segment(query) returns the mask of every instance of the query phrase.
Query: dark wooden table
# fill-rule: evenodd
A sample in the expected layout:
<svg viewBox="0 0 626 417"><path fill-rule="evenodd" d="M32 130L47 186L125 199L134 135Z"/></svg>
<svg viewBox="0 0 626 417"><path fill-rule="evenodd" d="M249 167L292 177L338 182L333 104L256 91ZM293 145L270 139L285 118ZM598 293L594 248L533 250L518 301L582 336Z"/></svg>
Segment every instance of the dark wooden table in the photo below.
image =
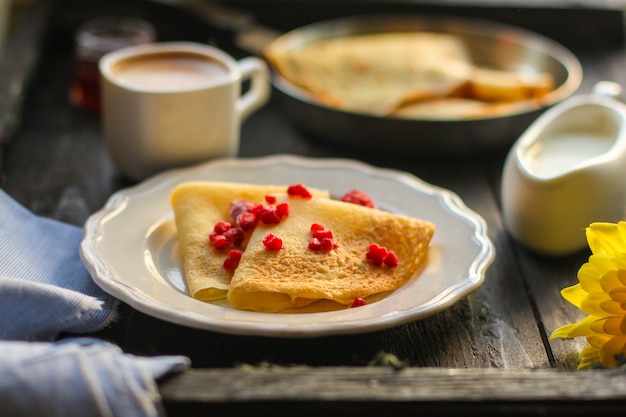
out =
<svg viewBox="0 0 626 417"><path fill-rule="evenodd" d="M557 327L580 320L584 315L562 299L558 291L577 282L575 275L590 253L586 250L565 258L544 258L527 251L507 236L502 224L499 201L499 182L505 151L459 160L416 161L409 158L390 160L336 148L307 135L289 123L275 100L243 123L241 157L246 158L282 153L314 157L343 157L413 173L424 180L456 192L473 209L484 217L498 253L482 287L445 311L425 319L394 328L364 334L308 338L281 338L230 335L189 328L150 317L122 303L119 320L94 336L115 342L127 352L143 355L182 354L193 360L193 370L160 381L164 404L170 416L216 415L361 415L624 415L626 411L626 373L619 370L574 371L584 340L548 341L549 334ZM73 64L72 33L83 19L113 12L145 17L155 23L161 40L182 39L216 43L237 57L247 55L229 42L228 31L208 26L200 17L163 3L140 1L62 1L27 4L19 14L5 57L0 63L0 132L2 188L34 212L80 226L117 190L132 184L115 169L106 152L98 116L75 110L67 99ZM320 18L353 13L365 5L373 11L391 8L422 12L435 8L437 12L483 15L548 32L575 52L582 61L585 74L581 92L588 92L596 81L606 79L626 84L626 68L621 11L613 7L578 6L564 10L538 6L472 7L444 2L435 7L430 2L343 2L268 0L263 8L253 1L234 1L230 3L254 13L260 21L283 30ZM381 359L381 355L398 359L399 365Z"/></svg>

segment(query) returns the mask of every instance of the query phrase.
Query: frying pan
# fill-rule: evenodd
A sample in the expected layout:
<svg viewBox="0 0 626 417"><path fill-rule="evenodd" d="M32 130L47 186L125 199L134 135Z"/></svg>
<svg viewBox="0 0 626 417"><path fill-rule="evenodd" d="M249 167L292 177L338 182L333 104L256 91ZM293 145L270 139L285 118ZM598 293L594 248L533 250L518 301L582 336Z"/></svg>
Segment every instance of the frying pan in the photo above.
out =
<svg viewBox="0 0 626 417"><path fill-rule="evenodd" d="M316 139L337 146L365 153L415 159L421 158L467 156L509 148L518 137L543 111L573 94L583 81L581 64L574 54L558 43L541 35L515 27L482 20L442 16L372 15L348 17L314 23L280 35L265 47L278 51L289 51L322 39L362 34L393 32L426 31L456 35L464 42L475 65L499 70L533 72L549 72L554 78L556 88L545 97L542 107L526 108L513 113L485 118L457 120L409 119L380 116L333 108L315 101L308 93L285 79L276 71L272 71L272 80L278 100L285 114L300 128Z"/></svg>

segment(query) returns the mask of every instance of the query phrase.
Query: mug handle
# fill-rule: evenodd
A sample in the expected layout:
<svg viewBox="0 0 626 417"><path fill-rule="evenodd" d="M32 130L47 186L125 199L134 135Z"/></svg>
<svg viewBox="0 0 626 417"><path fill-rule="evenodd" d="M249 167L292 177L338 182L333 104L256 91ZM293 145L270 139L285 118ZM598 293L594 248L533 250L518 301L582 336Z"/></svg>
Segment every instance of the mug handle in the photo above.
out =
<svg viewBox="0 0 626 417"><path fill-rule="evenodd" d="M240 83L250 78L251 82L249 90L239 98L237 104L240 120L243 120L256 110L266 103L269 99L270 94L269 77L269 71L265 62L259 58L253 57L248 57L237 62L241 73L241 78Z"/></svg>

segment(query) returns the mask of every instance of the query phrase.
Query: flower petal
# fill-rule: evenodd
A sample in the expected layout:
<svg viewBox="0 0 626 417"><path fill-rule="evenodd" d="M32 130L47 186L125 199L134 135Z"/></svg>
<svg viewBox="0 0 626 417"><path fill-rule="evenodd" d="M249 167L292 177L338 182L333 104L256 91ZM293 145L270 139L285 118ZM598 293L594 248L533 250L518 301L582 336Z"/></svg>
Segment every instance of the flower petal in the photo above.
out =
<svg viewBox="0 0 626 417"><path fill-rule="evenodd" d="M600 277L599 282L601 287L604 292L608 293L614 289L622 289L626 288L623 283L620 271L612 270L613 271L608 271Z"/></svg>
<svg viewBox="0 0 626 417"><path fill-rule="evenodd" d="M593 254L602 254L613 255L621 253L626 253L626 222L619 222L618 224L601 222L596 223L592 223L586 230L586 234L589 246Z"/></svg>
<svg viewBox="0 0 626 417"><path fill-rule="evenodd" d="M624 316L626 313L622 307L621 303L613 300L610 298L609 294L603 293L596 293L588 296L583 299L580 306L580 309L587 314L600 317L607 316Z"/></svg>
<svg viewBox="0 0 626 417"><path fill-rule="evenodd" d="M626 303L626 288L622 289L619 289L613 290L609 292L609 295L611 299L622 304Z"/></svg>
<svg viewBox="0 0 626 417"><path fill-rule="evenodd" d="M582 265L577 274L578 279L581 286L585 291L590 292L601 290L601 287L599 283L600 278L608 271L614 269L614 266L611 260L605 256L595 255L589 256L589 262Z"/></svg>
<svg viewBox="0 0 626 417"><path fill-rule="evenodd" d="M591 326L594 322L598 321L598 318L593 316L587 316L579 322L575 324L570 324L557 329L553 332L551 338L555 337L568 338L593 336L596 332L592 330Z"/></svg>
<svg viewBox="0 0 626 417"><path fill-rule="evenodd" d="M577 324L569 324L560 327L554 330L551 334L549 339L552 340L556 338L568 338L573 337L569 335L572 330L576 325Z"/></svg>
<svg viewBox="0 0 626 417"><path fill-rule="evenodd" d="M590 331L600 334L604 333L605 334L615 336L623 336L626 332L626 321L624 321L624 316L620 317L612 317L598 318L589 324Z"/></svg>
<svg viewBox="0 0 626 417"><path fill-rule="evenodd" d="M586 338L587 342L592 346L597 349L598 349L606 343L612 336L604 334L596 334Z"/></svg>
<svg viewBox="0 0 626 417"><path fill-rule="evenodd" d="M584 348L579 354L579 359L581 362L578 367L579 371L581 369L587 368L592 362L599 361L600 353L599 349L595 346L589 345Z"/></svg>
<svg viewBox="0 0 626 417"><path fill-rule="evenodd" d="M616 356L621 353L626 353L626 336L616 336L607 341L600 349L600 356L599 358L601 363L608 367L615 366L616 360Z"/></svg>
<svg viewBox="0 0 626 417"><path fill-rule="evenodd" d="M562 297L569 302L575 306L580 308L582 301L587 297L588 293L584 290L582 288L580 284L577 284L570 287L564 288L561 292Z"/></svg>

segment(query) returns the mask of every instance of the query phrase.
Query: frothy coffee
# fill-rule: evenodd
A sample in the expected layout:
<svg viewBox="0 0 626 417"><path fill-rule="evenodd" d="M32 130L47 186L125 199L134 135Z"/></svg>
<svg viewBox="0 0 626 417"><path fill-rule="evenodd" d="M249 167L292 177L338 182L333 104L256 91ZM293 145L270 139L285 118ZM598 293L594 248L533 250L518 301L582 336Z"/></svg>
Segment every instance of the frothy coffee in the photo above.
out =
<svg viewBox="0 0 626 417"><path fill-rule="evenodd" d="M223 64L212 59L198 54L178 52L143 55L126 59L115 64L111 69L112 76L121 83L137 88L163 92L195 89L213 85L228 78L228 70Z"/></svg>

